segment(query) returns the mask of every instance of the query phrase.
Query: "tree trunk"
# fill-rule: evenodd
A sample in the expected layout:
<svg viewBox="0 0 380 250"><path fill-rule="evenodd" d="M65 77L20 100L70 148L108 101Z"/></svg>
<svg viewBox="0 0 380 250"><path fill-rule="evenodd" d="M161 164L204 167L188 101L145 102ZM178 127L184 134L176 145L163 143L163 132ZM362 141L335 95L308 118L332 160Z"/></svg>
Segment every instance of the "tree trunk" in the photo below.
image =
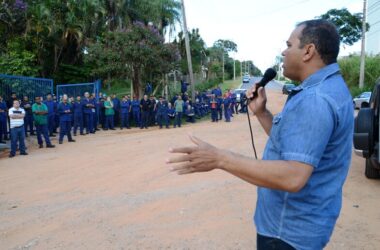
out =
<svg viewBox="0 0 380 250"><path fill-rule="evenodd" d="M142 95L141 86L140 85L140 69L136 66L134 66L133 69L133 78L132 76L133 90L134 94L139 100Z"/></svg>

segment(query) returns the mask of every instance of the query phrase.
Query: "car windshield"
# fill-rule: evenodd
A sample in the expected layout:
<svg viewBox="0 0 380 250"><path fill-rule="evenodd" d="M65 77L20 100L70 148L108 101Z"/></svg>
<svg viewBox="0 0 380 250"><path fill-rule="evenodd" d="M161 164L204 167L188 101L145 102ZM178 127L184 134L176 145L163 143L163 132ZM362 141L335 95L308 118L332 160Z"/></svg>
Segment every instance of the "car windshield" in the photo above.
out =
<svg viewBox="0 0 380 250"><path fill-rule="evenodd" d="M371 97L371 92L365 92L361 94L360 97L362 98L366 98Z"/></svg>

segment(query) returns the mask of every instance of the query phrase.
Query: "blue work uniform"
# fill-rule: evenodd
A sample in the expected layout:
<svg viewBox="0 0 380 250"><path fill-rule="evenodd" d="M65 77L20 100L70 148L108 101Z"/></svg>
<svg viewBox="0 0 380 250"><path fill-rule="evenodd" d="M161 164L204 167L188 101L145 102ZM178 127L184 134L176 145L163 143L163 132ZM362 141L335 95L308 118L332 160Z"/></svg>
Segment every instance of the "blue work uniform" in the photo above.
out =
<svg viewBox="0 0 380 250"><path fill-rule="evenodd" d="M231 107L231 102L230 98L224 98L223 100L224 112L225 120L226 122L230 122L231 120L231 112L230 105Z"/></svg>
<svg viewBox="0 0 380 250"><path fill-rule="evenodd" d="M76 101L72 103L73 115L74 119L74 123L73 132L76 136L78 127L79 127L80 133L82 135L83 135L84 129L84 118L83 109L84 111L83 102L81 101Z"/></svg>
<svg viewBox="0 0 380 250"><path fill-rule="evenodd" d="M186 121L188 122L195 123L195 112L193 107L189 104L187 106L186 104L185 113L186 117L187 115L187 119Z"/></svg>
<svg viewBox="0 0 380 250"><path fill-rule="evenodd" d="M44 104L48 107L48 126L49 134L52 135L55 129L55 118L56 106L54 101L53 100L47 101L49 100L45 101L44 100Z"/></svg>
<svg viewBox="0 0 380 250"><path fill-rule="evenodd" d="M93 101L95 106L93 110L92 110L94 114L94 120L93 118L94 124L94 130L98 130L100 112L101 106L100 100L96 100L94 97Z"/></svg>
<svg viewBox="0 0 380 250"><path fill-rule="evenodd" d="M119 99L116 97L112 99L114 112L115 112L114 119L114 124L117 126L119 124L120 118L120 103L121 103Z"/></svg>
<svg viewBox="0 0 380 250"><path fill-rule="evenodd" d="M160 128L162 128L163 124L165 124L166 128L169 128L168 112L169 110L167 101L159 101L156 106L157 114L157 121Z"/></svg>
<svg viewBox="0 0 380 250"><path fill-rule="evenodd" d="M218 117L217 108L218 104L217 100L213 98L213 99L210 100L211 116L212 122L218 122Z"/></svg>
<svg viewBox="0 0 380 250"><path fill-rule="evenodd" d="M60 115L60 125L59 142L62 143L64 136L67 135L69 141L72 141L71 132L72 111L72 108L70 104L61 102L58 106L58 111Z"/></svg>
<svg viewBox="0 0 380 250"><path fill-rule="evenodd" d="M94 115L92 111L95 107L93 100L85 98L83 101L83 105L84 123L86 128L86 132L87 134L91 133L95 133L94 128Z"/></svg>
<svg viewBox="0 0 380 250"><path fill-rule="evenodd" d="M60 117L58 110L58 104L59 104L55 99L54 102L54 108L55 112L54 119L54 126L53 133L57 133L57 128L59 127L59 123Z"/></svg>
<svg viewBox="0 0 380 250"><path fill-rule="evenodd" d="M0 101L0 142L3 142L3 138L5 140L7 137L7 106L6 102L2 101L1 103Z"/></svg>
<svg viewBox="0 0 380 250"><path fill-rule="evenodd" d="M138 100L133 100L131 104L132 106L132 111L133 119L135 123L136 127L140 127L141 123L140 116L140 101Z"/></svg>
<svg viewBox="0 0 380 250"><path fill-rule="evenodd" d="M129 118L130 112L129 112L131 108L131 101L129 100L125 100L127 101L122 101L120 105L121 117L121 122L120 127L123 128L125 128L124 127L129 129L130 127Z"/></svg>
<svg viewBox="0 0 380 250"><path fill-rule="evenodd" d="M222 108L223 100L223 99L219 97L218 99L217 97L217 111L219 115L219 116L218 120L222 120L223 116L222 118L223 112Z"/></svg>

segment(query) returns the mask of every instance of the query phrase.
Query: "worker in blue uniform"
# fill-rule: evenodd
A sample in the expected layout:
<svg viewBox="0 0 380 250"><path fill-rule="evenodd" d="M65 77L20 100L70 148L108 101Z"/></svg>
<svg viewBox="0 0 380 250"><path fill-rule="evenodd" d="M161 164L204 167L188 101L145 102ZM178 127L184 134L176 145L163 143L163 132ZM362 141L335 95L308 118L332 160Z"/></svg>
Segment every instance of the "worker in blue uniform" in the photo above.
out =
<svg viewBox="0 0 380 250"><path fill-rule="evenodd" d="M48 108L48 126L49 136L54 137L55 137L54 131L55 129L55 118L56 108L56 104L55 104L51 94L48 94L44 103Z"/></svg>
<svg viewBox="0 0 380 250"><path fill-rule="evenodd" d="M7 135L7 105L2 96L0 96L0 143L5 143L5 139Z"/></svg>
<svg viewBox="0 0 380 250"><path fill-rule="evenodd" d="M174 107L169 101L168 106L168 115L169 120L168 122L170 127L170 124L174 123L176 114L176 112Z"/></svg>
<svg viewBox="0 0 380 250"><path fill-rule="evenodd" d="M218 96L216 97L217 105L217 111L218 115L219 115L217 119L220 120L221 120L224 118L222 117L223 113L223 100L222 96Z"/></svg>
<svg viewBox="0 0 380 250"><path fill-rule="evenodd" d="M132 107L131 102L129 99L129 96L124 96L120 104L121 121L120 125L120 129L121 129L125 128L130 129L130 125L129 118L131 110Z"/></svg>
<svg viewBox="0 0 380 250"><path fill-rule="evenodd" d="M63 144L63 139L65 135L68 137L68 141L70 142L74 142L76 141L72 139L71 134L71 126L72 112L72 108L70 104L68 103L68 99L67 95L63 95L62 101L58 106L58 111L60 115L60 127L59 140L59 144Z"/></svg>
<svg viewBox="0 0 380 250"><path fill-rule="evenodd" d="M226 122L230 122L231 120L231 107L232 103L230 97L229 99L228 95L225 95L223 99L223 105L225 120Z"/></svg>
<svg viewBox="0 0 380 250"><path fill-rule="evenodd" d="M159 98L159 102L156 105L157 117L157 121L160 128L161 130L162 128L165 123L166 128L169 128L168 112L169 110L168 103L164 97L160 96Z"/></svg>
<svg viewBox="0 0 380 250"><path fill-rule="evenodd" d="M75 137L77 134L78 127L79 127L80 135L84 135L84 117L83 111L84 109L82 100L81 102L81 97L79 94L76 98L76 101L72 103L73 114L74 120L73 133Z"/></svg>
<svg viewBox="0 0 380 250"><path fill-rule="evenodd" d="M58 112L58 105L60 100L57 100L56 94L55 96L53 93L52 97L54 104L54 108L55 112L54 117L54 125L53 134L57 134L57 130L59 127L59 122L60 116Z"/></svg>
<svg viewBox="0 0 380 250"><path fill-rule="evenodd" d="M93 102L90 98L90 96L88 92L86 92L85 95L85 97L83 101L83 105L84 111L83 109L84 117L84 121L86 129L86 134L93 133L95 133L93 124L94 126L93 120L94 116L92 110L93 110L95 106Z"/></svg>
<svg viewBox="0 0 380 250"><path fill-rule="evenodd" d="M141 125L140 108L140 101L136 98L138 97L134 96L132 102L132 108L133 118L136 127L140 127Z"/></svg>

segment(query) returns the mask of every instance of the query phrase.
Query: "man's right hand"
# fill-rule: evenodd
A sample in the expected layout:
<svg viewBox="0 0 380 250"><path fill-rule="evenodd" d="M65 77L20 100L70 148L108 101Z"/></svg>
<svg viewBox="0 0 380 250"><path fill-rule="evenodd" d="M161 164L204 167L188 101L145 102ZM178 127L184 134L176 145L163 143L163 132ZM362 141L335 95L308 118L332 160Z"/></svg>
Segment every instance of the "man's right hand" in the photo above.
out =
<svg viewBox="0 0 380 250"><path fill-rule="evenodd" d="M253 86L253 87L246 92L246 96L248 100L248 105L250 109L254 114L258 116L266 112L266 105L267 99L265 89L264 87L259 87L258 90L256 89L257 87L255 83ZM257 91L257 95L253 100L249 100L255 95L253 94Z"/></svg>

